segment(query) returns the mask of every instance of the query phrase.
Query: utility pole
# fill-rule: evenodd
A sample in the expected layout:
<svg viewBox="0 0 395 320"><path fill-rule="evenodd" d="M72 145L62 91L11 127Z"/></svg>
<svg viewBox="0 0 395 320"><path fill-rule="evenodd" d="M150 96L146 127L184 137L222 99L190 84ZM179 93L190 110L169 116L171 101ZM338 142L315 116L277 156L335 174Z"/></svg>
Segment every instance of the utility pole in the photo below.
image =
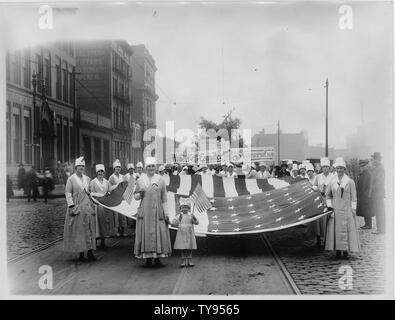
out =
<svg viewBox="0 0 395 320"><path fill-rule="evenodd" d="M277 141L278 147L277 145L278 157L278 165L281 165L280 154L280 123L278 119L278 124L277 137Z"/></svg>
<svg viewBox="0 0 395 320"><path fill-rule="evenodd" d="M327 77L325 86L326 90L326 129L325 136L326 134L325 149L325 157L328 157L328 123L328 92L329 84L328 79Z"/></svg>

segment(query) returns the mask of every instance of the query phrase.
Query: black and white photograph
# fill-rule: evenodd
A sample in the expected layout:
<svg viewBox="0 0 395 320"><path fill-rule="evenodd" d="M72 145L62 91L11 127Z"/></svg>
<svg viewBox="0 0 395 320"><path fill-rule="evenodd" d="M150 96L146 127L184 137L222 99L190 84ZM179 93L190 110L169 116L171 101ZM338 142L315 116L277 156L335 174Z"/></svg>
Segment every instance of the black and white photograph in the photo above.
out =
<svg viewBox="0 0 395 320"><path fill-rule="evenodd" d="M0 0L0 29L1 167L2 182L1 249L2 298L13 299L121 298L126 299L394 299L393 94L393 1L99 1L15 2ZM222 313L237 315L239 306L228 304ZM154 315L168 315L172 312L162 305ZM216 305L209 313L221 312Z"/></svg>

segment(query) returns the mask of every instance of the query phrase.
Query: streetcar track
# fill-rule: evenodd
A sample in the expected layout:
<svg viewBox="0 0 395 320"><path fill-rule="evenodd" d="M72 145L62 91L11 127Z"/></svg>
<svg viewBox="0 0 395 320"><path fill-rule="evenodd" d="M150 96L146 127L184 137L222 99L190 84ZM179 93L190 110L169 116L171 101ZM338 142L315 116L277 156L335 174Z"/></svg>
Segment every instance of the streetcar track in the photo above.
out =
<svg viewBox="0 0 395 320"><path fill-rule="evenodd" d="M17 262L25 258L42 251L47 249L54 245L63 240L63 237L60 237L55 240L50 242L35 249L31 251L8 260L7 263L12 263Z"/></svg>
<svg viewBox="0 0 395 320"><path fill-rule="evenodd" d="M284 283L287 287L289 292L296 295L301 295L301 291L300 291L291 275L272 246L267 238L267 237L264 233L259 236L262 242L268 250L272 256L274 261L277 266L279 270ZM37 248L32 251L19 256L13 258L7 261L9 263L14 263L35 254L47 249L55 245L64 239L61 237L57 239ZM188 273L185 267L180 273L177 280L175 285L172 291L173 295L179 293L183 285L184 280ZM76 271L72 271L64 280L59 283L50 294L55 294L65 285L69 283L74 280L76 275ZM110 247L116 246L121 240L117 239ZM99 260L107 254L103 253L97 257ZM58 270L57 274L65 271L68 267L61 270Z"/></svg>
<svg viewBox="0 0 395 320"><path fill-rule="evenodd" d="M281 275L285 284L287 285L289 291L296 295L300 295L302 294L291 275L272 246L267 238L267 237L263 232L260 237L263 242L273 257L274 260L281 272Z"/></svg>

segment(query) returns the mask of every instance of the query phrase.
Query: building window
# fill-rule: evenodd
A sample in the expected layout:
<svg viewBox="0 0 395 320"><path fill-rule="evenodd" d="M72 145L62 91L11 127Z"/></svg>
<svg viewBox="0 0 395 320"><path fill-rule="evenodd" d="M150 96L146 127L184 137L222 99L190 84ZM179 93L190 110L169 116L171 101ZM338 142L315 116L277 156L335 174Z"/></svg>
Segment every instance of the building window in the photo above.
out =
<svg viewBox="0 0 395 320"><path fill-rule="evenodd" d="M94 160L96 164L101 163L101 140L97 138L95 138L94 141Z"/></svg>
<svg viewBox="0 0 395 320"><path fill-rule="evenodd" d="M75 103L74 100L74 90L75 92L74 83L74 75L71 71L69 74L70 84L69 101L70 104L74 104Z"/></svg>
<svg viewBox="0 0 395 320"><path fill-rule="evenodd" d="M109 140L103 140L103 153L104 157L103 161L106 168L108 168L108 167L110 163L110 149Z"/></svg>
<svg viewBox="0 0 395 320"><path fill-rule="evenodd" d="M7 133L6 131L7 145L7 163L11 163L11 130L10 121L11 107L11 103L12 102L8 101L5 103L7 104L6 117L6 127Z"/></svg>
<svg viewBox="0 0 395 320"><path fill-rule="evenodd" d="M60 64L56 64L56 97L59 101L61 98L61 68Z"/></svg>
<svg viewBox="0 0 395 320"><path fill-rule="evenodd" d="M62 129L61 118L59 117L57 117L56 124L57 146L57 160L59 161L63 161L62 154Z"/></svg>
<svg viewBox="0 0 395 320"><path fill-rule="evenodd" d="M68 102L68 85L68 73L67 69L63 69L63 100L66 102Z"/></svg>
<svg viewBox="0 0 395 320"><path fill-rule="evenodd" d="M13 133L14 158L14 162L19 163L21 162L21 133L20 112L20 105L16 104L14 104L14 108L17 107L19 112L18 114L13 114Z"/></svg>
<svg viewBox="0 0 395 320"><path fill-rule="evenodd" d="M45 59L45 78L46 94L47 96L51 96L52 92L51 83L51 62L50 57Z"/></svg>
<svg viewBox="0 0 395 320"><path fill-rule="evenodd" d="M6 58L6 80L9 81L10 81L10 77L11 61L10 53L7 49Z"/></svg>
<svg viewBox="0 0 395 320"><path fill-rule="evenodd" d="M25 135L24 140L25 163L31 164L32 162L32 134L31 115L31 111L25 109L24 122Z"/></svg>
<svg viewBox="0 0 395 320"><path fill-rule="evenodd" d="M21 85L21 53L18 51L16 51L14 55L13 74L14 77L13 82L18 85Z"/></svg>
<svg viewBox="0 0 395 320"><path fill-rule="evenodd" d="M84 135L83 138L83 155L85 159L85 165L87 169L90 168L91 164L91 140L90 136Z"/></svg>
<svg viewBox="0 0 395 320"><path fill-rule="evenodd" d="M43 79L43 69L42 58L40 54L36 54L37 66L38 66L37 73L38 71L37 80L39 80ZM37 91L38 93L42 93L42 81L37 81Z"/></svg>
<svg viewBox="0 0 395 320"><path fill-rule="evenodd" d="M123 99L124 95L124 85L123 81L119 81L119 94Z"/></svg>
<svg viewBox="0 0 395 320"><path fill-rule="evenodd" d="M69 127L70 133L70 139L71 159L75 159L76 158L75 151L75 142L74 125L72 128L71 126Z"/></svg>
<svg viewBox="0 0 395 320"><path fill-rule="evenodd" d="M69 145L70 147L69 138L69 131L68 122L66 119L63 125L64 142L63 147L64 145L64 157L65 161L68 161L70 159L69 156Z"/></svg>
<svg viewBox="0 0 395 320"><path fill-rule="evenodd" d="M30 64L30 50L25 48L24 53L23 74L23 83L24 87L29 89L31 88L30 83L31 85Z"/></svg>

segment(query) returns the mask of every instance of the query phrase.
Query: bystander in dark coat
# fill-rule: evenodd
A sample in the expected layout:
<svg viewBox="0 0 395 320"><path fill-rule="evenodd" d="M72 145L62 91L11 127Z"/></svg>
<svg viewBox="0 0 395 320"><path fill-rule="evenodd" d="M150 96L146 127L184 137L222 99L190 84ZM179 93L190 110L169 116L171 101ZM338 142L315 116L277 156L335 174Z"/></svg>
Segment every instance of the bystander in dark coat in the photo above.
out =
<svg viewBox="0 0 395 320"><path fill-rule="evenodd" d="M385 186L385 171L381 163L382 158L380 152L375 152L372 156L372 161L371 180L369 194L371 205L371 209L376 217L377 234L385 234L385 209L384 205L385 191L384 184Z"/></svg>
<svg viewBox="0 0 395 320"><path fill-rule="evenodd" d="M8 173L6 177L7 181L7 203L9 200L14 194L13 195L12 181L9 176Z"/></svg>
<svg viewBox="0 0 395 320"><path fill-rule="evenodd" d="M19 166L17 179L17 183L18 189L21 189L25 187L26 173L26 171L23 165L24 164L20 164Z"/></svg>
<svg viewBox="0 0 395 320"><path fill-rule="evenodd" d="M32 196L35 203L38 196L39 196L38 185L38 181L39 179L36 171L33 165L31 169L26 175L26 183L25 192L27 196L27 197L29 203Z"/></svg>
<svg viewBox="0 0 395 320"><path fill-rule="evenodd" d="M370 160L360 160L359 164L361 172L358 177L356 185L357 195L357 207L356 214L364 218L365 224L360 228L365 229L372 229L372 216L374 216L374 212L371 209L369 194L371 180L371 176L368 165Z"/></svg>

